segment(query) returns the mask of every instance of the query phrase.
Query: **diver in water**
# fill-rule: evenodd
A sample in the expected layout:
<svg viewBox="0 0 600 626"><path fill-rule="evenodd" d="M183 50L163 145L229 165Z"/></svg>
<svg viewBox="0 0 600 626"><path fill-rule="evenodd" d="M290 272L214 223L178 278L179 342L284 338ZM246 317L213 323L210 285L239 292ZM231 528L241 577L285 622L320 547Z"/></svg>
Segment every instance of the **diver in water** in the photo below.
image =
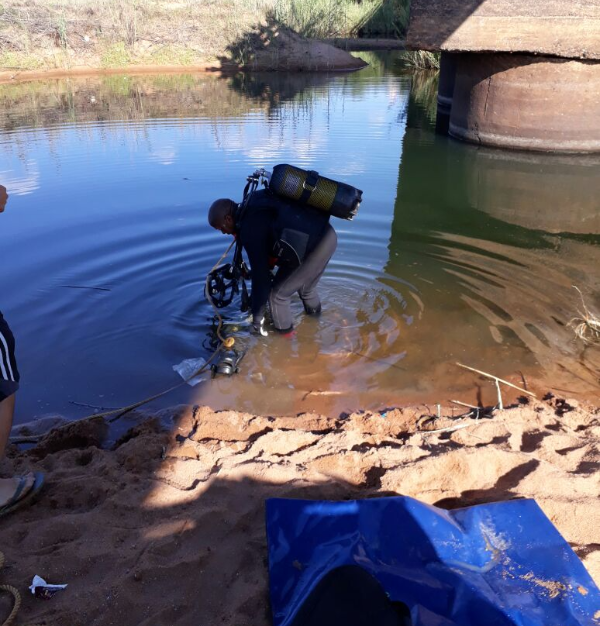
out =
<svg viewBox="0 0 600 626"><path fill-rule="evenodd" d="M317 291L317 285L337 246L337 236L329 221L329 215L321 211L305 207L299 207L266 190L258 190L253 193L240 216L239 204L230 199L218 199L209 208L208 221L211 226L225 234L236 236L246 252L251 268L251 310L254 330L265 337L264 320L266 306L268 301L274 328L285 335L294 329L290 304L293 294L297 292L308 315L318 315L321 311L321 303ZM276 264L278 268L274 277L271 271Z"/></svg>

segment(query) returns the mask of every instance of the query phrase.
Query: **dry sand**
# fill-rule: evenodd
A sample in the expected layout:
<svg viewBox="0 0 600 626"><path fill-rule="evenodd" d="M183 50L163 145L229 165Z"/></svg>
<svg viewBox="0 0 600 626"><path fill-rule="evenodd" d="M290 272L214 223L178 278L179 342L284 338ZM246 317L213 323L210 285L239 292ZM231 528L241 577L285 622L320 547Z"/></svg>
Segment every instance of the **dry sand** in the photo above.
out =
<svg viewBox="0 0 600 626"><path fill-rule="evenodd" d="M457 426L449 419L426 421L415 408L395 409L383 414L364 413L336 419L309 414L293 417L260 417L199 407L179 407L143 421L109 450L98 448L107 430L101 418L52 431L34 448L24 453L12 448L4 470L34 467L47 473L47 486L35 504L0 520L0 547L7 559L0 581L15 584L25 596L19 621L62 625L269 625L264 503L267 497L338 499L404 494L446 508L533 496L581 558L594 579L600 583L600 530L599 473L600 409L552 397L542 401L524 401L487 419L464 421L469 427L441 432L420 431ZM46 602L25 592L35 573L54 583L68 583L69 587ZM0 621L8 612L9 600L0 599ZM169 432L160 429L166 419L173 421Z"/></svg>

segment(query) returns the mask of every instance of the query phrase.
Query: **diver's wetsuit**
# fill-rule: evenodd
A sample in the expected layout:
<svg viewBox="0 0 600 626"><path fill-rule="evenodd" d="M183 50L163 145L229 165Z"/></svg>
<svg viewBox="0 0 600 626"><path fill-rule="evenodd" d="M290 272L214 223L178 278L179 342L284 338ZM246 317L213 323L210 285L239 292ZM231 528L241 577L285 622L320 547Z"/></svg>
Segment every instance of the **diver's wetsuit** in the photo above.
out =
<svg viewBox="0 0 600 626"><path fill-rule="evenodd" d="M252 274L252 298L251 307L254 323L258 324L264 316L265 306L269 302L274 325L277 330L284 332L291 330L293 325L290 304L292 295L297 292L302 300L306 311L311 314L318 313L321 306L316 286L337 246L337 235L329 223L329 217L326 213L305 207L298 207L279 198L266 190L260 190L253 193L241 221L236 227L240 241L248 256ZM271 257L276 257L279 268L274 280L270 270Z"/></svg>

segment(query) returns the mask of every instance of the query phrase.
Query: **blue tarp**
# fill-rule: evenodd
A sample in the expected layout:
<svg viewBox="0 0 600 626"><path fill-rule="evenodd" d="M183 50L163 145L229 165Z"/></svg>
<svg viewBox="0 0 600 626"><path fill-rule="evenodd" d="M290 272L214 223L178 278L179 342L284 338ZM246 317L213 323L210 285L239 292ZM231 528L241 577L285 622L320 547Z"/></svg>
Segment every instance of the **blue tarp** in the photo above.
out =
<svg viewBox="0 0 600 626"><path fill-rule="evenodd" d="M335 568L346 565L358 565L376 578L392 601L405 603L409 607L413 626L580 626L600 626L600 593L579 559L534 500L515 500L446 511L408 497L392 497L354 501L335 502L279 499L267 499L266 510L271 602L274 626L288 626L304 601L323 576Z"/></svg>

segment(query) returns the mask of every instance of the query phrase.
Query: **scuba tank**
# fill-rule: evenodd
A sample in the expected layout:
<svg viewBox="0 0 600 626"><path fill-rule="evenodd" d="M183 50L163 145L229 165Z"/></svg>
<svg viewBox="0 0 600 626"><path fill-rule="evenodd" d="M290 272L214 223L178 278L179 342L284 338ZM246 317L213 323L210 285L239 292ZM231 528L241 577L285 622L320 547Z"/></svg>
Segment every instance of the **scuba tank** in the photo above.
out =
<svg viewBox="0 0 600 626"><path fill-rule="evenodd" d="M302 204L324 211L335 217L350 220L356 215L362 199L362 191L352 186L329 179L319 175L316 171L308 171L286 164L275 165L267 187L275 194Z"/></svg>

